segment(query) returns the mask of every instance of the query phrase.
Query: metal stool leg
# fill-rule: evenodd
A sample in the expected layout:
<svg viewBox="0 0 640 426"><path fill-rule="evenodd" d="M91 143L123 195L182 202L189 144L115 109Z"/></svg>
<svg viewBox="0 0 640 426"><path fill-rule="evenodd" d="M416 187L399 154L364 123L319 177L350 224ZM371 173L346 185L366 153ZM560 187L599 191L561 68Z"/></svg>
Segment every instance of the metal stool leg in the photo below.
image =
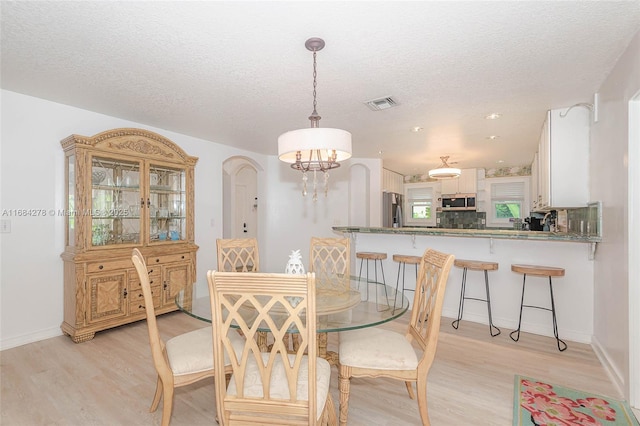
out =
<svg viewBox="0 0 640 426"><path fill-rule="evenodd" d="M467 272L467 268L463 268L463 274L462 278L461 291L459 303L459 307L457 319L452 322L452 326L456 329L458 329L459 325L459 321L462 319L465 295L466 278Z"/></svg>
<svg viewBox="0 0 640 426"><path fill-rule="evenodd" d="M515 341L517 342L519 339L520 335L521 321L522 317L524 296L525 290L526 274L524 274L523 277L523 287L521 299L521 304L519 318L518 328L510 333L510 338ZM517 332L517 336L514 339L513 334Z"/></svg>
<svg viewBox="0 0 640 426"><path fill-rule="evenodd" d="M486 293L488 310L489 326L491 336L494 337L500 334L501 330L497 327L493 325L492 318L492 314L490 297L490 293L488 279L488 271L484 269L485 281ZM498 331L494 335L494 329Z"/></svg>
<svg viewBox="0 0 640 426"><path fill-rule="evenodd" d="M379 306L378 299L377 288L375 289L376 295L376 308L378 312L383 311L389 309L390 309L389 300L387 291L386 286L386 280L385 280L383 267L382 260L376 259L374 261L374 268L375 284L378 285L377 267L377 263L379 260L381 269L383 283L385 292L385 296L387 307L386 309L378 309L378 304ZM368 269L368 264L367 267Z"/></svg>
<svg viewBox="0 0 640 426"><path fill-rule="evenodd" d="M368 263L369 259L366 259L366 299L368 302L369 298L369 267Z"/></svg>
<svg viewBox="0 0 640 426"><path fill-rule="evenodd" d="M404 296L404 288L405 268L406 264L403 262L399 262L398 265L398 270L396 286L394 297L393 313L395 313L396 305L396 301L399 287L400 277L401 265L402 267L402 293Z"/></svg>
<svg viewBox="0 0 640 426"><path fill-rule="evenodd" d="M554 335L557 341L557 347L561 352L567 349L567 345L564 341L559 338L558 331L554 300L551 275L549 278L549 284L551 300L553 324ZM563 345L561 348L561 344Z"/></svg>
<svg viewBox="0 0 640 426"><path fill-rule="evenodd" d="M369 296L369 274L368 259L366 259L367 266L366 273L366 281L365 286L366 296L366 300L368 300ZM360 283L362 274L362 269L365 259L361 258L360 266L359 270L358 281L357 289L359 290Z"/></svg>

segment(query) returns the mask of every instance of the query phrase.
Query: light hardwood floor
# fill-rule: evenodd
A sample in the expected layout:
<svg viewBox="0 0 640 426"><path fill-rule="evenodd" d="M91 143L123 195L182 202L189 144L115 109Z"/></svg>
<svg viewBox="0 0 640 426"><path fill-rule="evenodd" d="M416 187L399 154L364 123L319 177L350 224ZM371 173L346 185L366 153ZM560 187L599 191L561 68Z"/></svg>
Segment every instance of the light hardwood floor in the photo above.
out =
<svg viewBox="0 0 640 426"><path fill-rule="evenodd" d="M1 388L1 425L160 425L161 409L154 413L148 412L155 387L155 374L152 364L145 321L98 333L92 341L75 345L66 335L0 352ZM491 338L486 326L462 321L459 330L451 328L451 319L443 318L437 355L428 380L429 411L433 426L511 425L514 381L516 373L591 392L622 398L588 345L569 342L569 349L563 353L557 352L554 339L523 333L519 343L511 341L505 328L500 336ZM349 425L419 425L420 421L416 403L408 398L404 384L387 379L352 379L349 418ZM215 425L215 397L213 383L202 382L176 390L171 425ZM159 316L159 327L164 338L201 327L203 323L182 313ZM408 320L406 316L385 326L402 332ZM334 367L331 387L334 400L338 404L337 372ZM337 345L336 336L330 336L330 348Z"/></svg>

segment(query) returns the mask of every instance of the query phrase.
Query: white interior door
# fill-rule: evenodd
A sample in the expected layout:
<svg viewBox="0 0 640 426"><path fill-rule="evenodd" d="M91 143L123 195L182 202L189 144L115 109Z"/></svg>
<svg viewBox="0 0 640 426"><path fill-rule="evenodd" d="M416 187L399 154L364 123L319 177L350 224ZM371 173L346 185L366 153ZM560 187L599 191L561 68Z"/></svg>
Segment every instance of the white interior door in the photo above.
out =
<svg viewBox="0 0 640 426"><path fill-rule="evenodd" d="M233 230L234 238L257 238L257 174L255 169L247 166L239 169L234 179L234 186L233 215L234 219L233 224Z"/></svg>

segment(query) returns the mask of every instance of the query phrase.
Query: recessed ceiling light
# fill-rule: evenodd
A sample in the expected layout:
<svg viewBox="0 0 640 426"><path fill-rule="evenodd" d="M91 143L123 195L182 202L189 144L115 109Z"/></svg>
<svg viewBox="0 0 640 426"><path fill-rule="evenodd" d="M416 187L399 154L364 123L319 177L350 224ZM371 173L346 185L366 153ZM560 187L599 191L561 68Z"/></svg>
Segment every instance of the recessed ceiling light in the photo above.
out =
<svg viewBox="0 0 640 426"><path fill-rule="evenodd" d="M377 154L381 154L384 152L381 150L377 152L379 153Z"/></svg>
<svg viewBox="0 0 640 426"><path fill-rule="evenodd" d="M504 160L498 160L497 163L504 163Z"/></svg>
<svg viewBox="0 0 640 426"><path fill-rule="evenodd" d="M501 136L495 135L491 135L486 138L490 140L495 140L499 138Z"/></svg>
<svg viewBox="0 0 640 426"><path fill-rule="evenodd" d="M417 132L415 133L422 131L423 129L423 127L416 126L412 128L411 129L412 132Z"/></svg>
<svg viewBox="0 0 640 426"><path fill-rule="evenodd" d="M499 118L503 115L499 113L492 113L484 117L487 119L492 120L494 120Z"/></svg>

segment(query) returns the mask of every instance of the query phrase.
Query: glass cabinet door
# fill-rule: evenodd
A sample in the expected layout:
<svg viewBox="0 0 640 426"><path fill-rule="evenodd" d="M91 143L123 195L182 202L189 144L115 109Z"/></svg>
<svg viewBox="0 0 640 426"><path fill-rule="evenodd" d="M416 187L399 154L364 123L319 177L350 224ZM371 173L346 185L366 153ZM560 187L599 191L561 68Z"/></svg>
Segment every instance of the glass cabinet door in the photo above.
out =
<svg viewBox="0 0 640 426"><path fill-rule="evenodd" d="M186 239L186 174L184 169L150 164L149 171L149 234L151 242L164 241L178 241Z"/></svg>
<svg viewBox="0 0 640 426"><path fill-rule="evenodd" d="M137 161L130 161L94 156L91 161L92 168L91 233L91 246L97 246L127 244L140 244L141 240L140 232L141 226L140 215L142 199L140 190L141 176L141 163Z"/></svg>
<svg viewBox="0 0 640 426"><path fill-rule="evenodd" d="M67 187L66 189L67 207L66 240L66 246L75 246L75 240L76 220L77 220L75 195L76 181L76 169L75 165L76 157L75 155L69 155L67 158L66 173L67 171Z"/></svg>

